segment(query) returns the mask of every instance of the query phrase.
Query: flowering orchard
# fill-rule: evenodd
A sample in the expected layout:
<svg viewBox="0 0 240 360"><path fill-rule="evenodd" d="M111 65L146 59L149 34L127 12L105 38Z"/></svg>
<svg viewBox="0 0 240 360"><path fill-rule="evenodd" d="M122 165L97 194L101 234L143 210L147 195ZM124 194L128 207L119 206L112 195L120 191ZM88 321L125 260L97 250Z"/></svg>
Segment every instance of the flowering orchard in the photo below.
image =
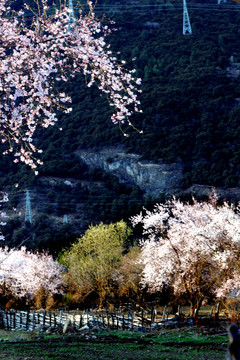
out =
<svg viewBox="0 0 240 360"><path fill-rule="evenodd" d="M143 265L142 285L147 285L152 292L158 291L165 285L171 285L177 295L185 295L190 303L192 314L197 313L202 303L213 296L224 297L233 291L240 293L240 216L235 212L233 207L225 203L218 207L214 199L207 202L198 202L194 200L193 204L187 204L175 199L164 204L157 204L153 210L136 216L132 218L133 225L142 224L143 228L142 253L141 261Z"/></svg>
<svg viewBox="0 0 240 360"><path fill-rule="evenodd" d="M81 6L74 20L72 12L68 9L67 4L56 7L53 14L46 0L36 1L37 9L31 9L26 5L19 12L13 12L9 6L15 1L1 0L0 7L0 30L1 34L0 49L0 88L1 94L0 117L0 135L2 143L6 144L5 153L12 153L15 158L15 162L22 161L35 170L39 161L34 154L42 150L37 150L33 143L33 136L37 126L47 127L54 124L57 120L57 112L61 110L67 112L71 111L70 105L71 99L65 92L58 92L56 84L59 81L67 82L81 71L85 75L89 88L94 82L101 91L107 95L111 106L115 109L112 116L112 122L121 126L126 121L131 125L129 118L135 111L139 111L139 101L137 97L141 80L134 77L134 70L128 70L124 68L124 62L119 62L107 44L105 39L112 30L107 26L103 26L95 16L92 1L86 1L90 11L86 14ZM30 10L32 20L30 26L28 21Z"/></svg>
<svg viewBox="0 0 240 360"><path fill-rule="evenodd" d="M13 296L17 297L32 296L37 293L37 290L44 289L48 295L53 295L61 292L63 282L62 273L62 269L58 263L49 255L45 253L40 254L30 252L23 247L17 250L16 249L0 248L0 287L4 286L11 292Z"/></svg>

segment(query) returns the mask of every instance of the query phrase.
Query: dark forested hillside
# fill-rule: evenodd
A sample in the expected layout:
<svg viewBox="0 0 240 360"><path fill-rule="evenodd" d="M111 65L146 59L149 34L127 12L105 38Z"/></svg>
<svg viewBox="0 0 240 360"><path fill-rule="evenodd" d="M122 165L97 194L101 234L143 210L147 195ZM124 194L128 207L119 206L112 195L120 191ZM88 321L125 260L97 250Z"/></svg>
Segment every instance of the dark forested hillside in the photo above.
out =
<svg viewBox="0 0 240 360"><path fill-rule="evenodd" d="M136 115L132 122L145 131L142 136L133 132L127 140L123 139L117 128L110 124L110 111L107 102L98 97L97 90L91 89L87 91L84 86L84 79L75 79L69 88L69 92L73 94L74 110L72 114L63 116L61 120L65 128L60 141L71 151L80 147L95 147L123 142L129 151L141 154L144 158L156 161L172 162L180 157L186 164L184 186L196 183L225 186L238 186L239 162L238 148L239 144L239 117L240 79L234 72L235 63L240 62L239 35L240 5L233 2L217 5L215 0L202 2L199 7L193 7L198 3L192 0L188 2L193 34L189 36L182 36L182 14L181 1L139 1L139 8L128 1L119 2L114 14L114 1L97 2L96 12L104 8L120 28L118 32L112 34L109 40L116 51L120 49L123 59L130 60L136 57L134 64L137 70L137 75L143 79L141 100L143 112L141 116ZM168 3L165 8L155 6ZM216 7L202 7L210 3ZM156 5L149 8L148 4Z"/></svg>
<svg viewBox="0 0 240 360"><path fill-rule="evenodd" d="M78 77L66 86L73 100L73 111L69 114L59 115L59 125L47 130L39 130L36 142L44 151L42 158L45 164L39 169L40 175L36 178L25 166L12 164L11 159L1 156L0 173L0 185L6 189L11 185L18 183L18 190L12 188L12 204L17 207L24 207L24 189L30 188L35 199L34 210L35 221L30 230L26 226L22 229L23 217L10 226L11 230L8 234L8 241L18 245L22 237L35 232L35 242L30 245L55 248L61 233L64 239L58 243L58 248L72 239L75 233L81 233L89 223L100 221L113 221L128 217L139 209L144 202L142 193L139 189L120 185L116 179L99 171L89 170L73 153L78 149L85 148L96 149L103 146L124 145L127 151L140 154L143 159L168 163L179 160L184 164L183 189L195 183L214 186L231 187L239 187L240 159L239 141L240 129L240 39L240 4L230 0L226 3L217 5L217 0L187 0L193 35L182 35L182 1L154 0L125 1L107 0L99 0L96 6L96 14L100 17L105 13L104 21L109 24L109 19L115 20L118 31L111 34L109 40L114 51L121 51L121 57L126 60L129 67L135 66L137 76L143 78L141 98L143 113L135 115L132 121L139 128L144 130L142 135L126 127L131 137L123 137L117 126L110 123L111 110L106 99L100 97L97 88L86 88L84 77ZM67 212L70 220L67 225L59 225L62 217ZM72 179L74 186L63 184L66 178ZM20 8L21 0L14 2Z"/></svg>

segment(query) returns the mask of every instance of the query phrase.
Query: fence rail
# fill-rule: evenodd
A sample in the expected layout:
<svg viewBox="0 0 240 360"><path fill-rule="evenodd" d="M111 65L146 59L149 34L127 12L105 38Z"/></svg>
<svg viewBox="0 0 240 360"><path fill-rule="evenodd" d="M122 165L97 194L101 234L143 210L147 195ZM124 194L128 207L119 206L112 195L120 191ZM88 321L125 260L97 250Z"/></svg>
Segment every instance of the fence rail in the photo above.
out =
<svg viewBox="0 0 240 360"><path fill-rule="evenodd" d="M39 329L47 329L49 328L58 329L64 328L66 323L77 330L87 325L93 327L97 326L103 328L120 329L124 330L137 328L141 327L150 328L152 323L151 318L144 317L144 313L140 315L132 312L122 313L118 311L111 312L106 310L100 311L90 310L71 312L58 311L60 312L42 311L43 312L35 311L14 311L16 310L4 311L0 310L0 328L5 329L20 329L33 331Z"/></svg>
<svg viewBox="0 0 240 360"><path fill-rule="evenodd" d="M149 329L157 329L163 327L178 327L184 324L193 325L194 323L198 326L201 323L211 324L216 328L219 321L218 313L214 315L211 313L203 319L185 317L179 305L177 314L170 316L166 305L161 312L157 312L157 309L153 307L146 312L142 309L134 311L124 308L124 310L119 308L112 311L107 310L99 310L93 309L78 311L66 311L62 310L58 311L16 311L14 310L4 311L0 309L0 329L19 329L32 331L35 330L41 330L45 331L49 329L63 331L70 329L77 330L81 329L87 326L90 328L97 327L104 329L110 329L133 330L146 331Z"/></svg>

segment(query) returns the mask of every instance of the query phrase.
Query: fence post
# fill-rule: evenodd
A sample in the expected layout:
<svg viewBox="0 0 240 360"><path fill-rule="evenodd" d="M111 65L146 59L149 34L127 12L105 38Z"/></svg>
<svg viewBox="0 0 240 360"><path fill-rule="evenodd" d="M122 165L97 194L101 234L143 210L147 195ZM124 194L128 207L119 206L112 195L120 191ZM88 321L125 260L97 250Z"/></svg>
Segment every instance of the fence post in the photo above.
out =
<svg viewBox="0 0 240 360"><path fill-rule="evenodd" d="M49 313L49 320L50 324L49 322L50 328L52 324L52 315L50 310Z"/></svg>
<svg viewBox="0 0 240 360"><path fill-rule="evenodd" d="M91 307L90 311L91 317L92 315L93 326L97 325L96 324L96 322L94 316L93 310Z"/></svg>
<svg viewBox="0 0 240 360"><path fill-rule="evenodd" d="M16 309L13 314L13 324L15 330L16 327Z"/></svg>
<svg viewBox="0 0 240 360"><path fill-rule="evenodd" d="M109 317L108 310L106 310L107 320L107 325L108 329L110 325L109 322Z"/></svg>
<svg viewBox="0 0 240 360"><path fill-rule="evenodd" d="M134 319L133 312L130 312L131 320L131 330L133 330L133 321Z"/></svg>
<svg viewBox="0 0 240 360"><path fill-rule="evenodd" d="M117 331L119 328L119 314L117 310L117 316L116 314L117 322Z"/></svg>
<svg viewBox="0 0 240 360"><path fill-rule="evenodd" d="M123 312L122 319L122 330L124 330L125 324L124 322L125 318L124 319L124 314Z"/></svg>
<svg viewBox="0 0 240 360"><path fill-rule="evenodd" d="M152 305L151 310L151 322L150 327L152 324L153 323L154 323L155 314L154 311L154 305Z"/></svg>
<svg viewBox="0 0 240 360"><path fill-rule="evenodd" d="M28 329L29 321L29 311L28 309L26 316L26 331Z"/></svg>
<svg viewBox="0 0 240 360"><path fill-rule="evenodd" d="M4 322L2 310L0 308L0 318L1 324L1 328L4 329Z"/></svg>
<svg viewBox="0 0 240 360"><path fill-rule="evenodd" d="M103 309L102 312L102 323L104 329L105 327L105 319L104 321Z"/></svg>
<svg viewBox="0 0 240 360"><path fill-rule="evenodd" d="M83 312L81 312L80 316L80 320L79 327L81 328L83 325Z"/></svg>
<svg viewBox="0 0 240 360"><path fill-rule="evenodd" d="M55 312L53 312L54 326L55 329L57 326L56 316Z"/></svg>
<svg viewBox="0 0 240 360"><path fill-rule="evenodd" d="M33 330L35 329L35 310L33 310L32 318L32 322Z"/></svg>
<svg viewBox="0 0 240 360"><path fill-rule="evenodd" d="M20 327L21 329L23 324L22 321L22 312L20 312Z"/></svg>
<svg viewBox="0 0 240 360"><path fill-rule="evenodd" d="M5 314L6 316L6 320L7 330L9 330L9 322L8 317L8 313L6 310Z"/></svg>
<svg viewBox="0 0 240 360"><path fill-rule="evenodd" d="M43 328L45 326L46 316L46 310L44 310L43 317Z"/></svg>
<svg viewBox="0 0 240 360"><path fill-rule="evenodd" d="M89 317L88 308L87 311L87 325L89 325Z"/></svg>
<svg viewBox="0 0 240 360"><path fill-rule="evenodd" d="M220 304L221 306L220 301L217 305L217 307L214 317L214 324L216 328L218 325L219 316L220 308Z"/></svg>
<svg viewBox="0 0 240 360"><path fill-rule="evenodd" d="M62 310L60 310L59 323L60 326L62 322Z"/></svg>
<svg viewBox="0 0 240 360"><path fill-rule="evenodd" d="M11 310L9 313L10 318L9 321L10 319L9 324L9 329L14 329L13 320L13 313Z"/></svg>
<svg viewBox="0 0 240 360"><path fill-rule="evenodd" d="M12 327L12 313L13 312L9 311L9 329L13 328Z"/></svg>
<svg viewBox="0 0 240 360"><path fill-rule="evenodd" d="M111 311L112 324L112 329L114 329L114 315Z"/></svg>

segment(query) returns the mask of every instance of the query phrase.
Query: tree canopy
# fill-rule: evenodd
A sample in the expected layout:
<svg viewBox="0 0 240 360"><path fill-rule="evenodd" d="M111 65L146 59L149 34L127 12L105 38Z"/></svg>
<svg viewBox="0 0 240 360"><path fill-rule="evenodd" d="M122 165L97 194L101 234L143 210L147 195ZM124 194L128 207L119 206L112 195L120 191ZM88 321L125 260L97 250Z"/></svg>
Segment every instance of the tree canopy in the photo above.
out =
<svg viewBox="0 0 240 360"><path fill-rule="evenodd" d="M233 207L225 203L219 207L214 198L208 202L198 202L194 200L192 204L182 202L178 200L173 200L164 204L157 204L153 211L148 211L144 214L140 214L132 218L133 225L142 224L143 228L142 255L143 273L142 284L148 286L150 290L154 292L166 285L173 287L175 294L180 295L185 295L191 305L191 314L197 313L203 301L218 296L227 296L231 290L240 291L240 285L239 281L240 275L239 261L240 253L240 217Z"/></svg>
<svg viewBox="0 0 240 360"><path fill-rule="evenodd" d="M67 266L68 271L67 275L69 283L71 284L78 294L78 301L84 301L87 297L91 299L94 293L99 301L101 307L107 300L113 296L112 289L114 285L114 271L116 277L116 269L124 251L124 246L127 245L131 230L124 221L121 221L116 223L105 224L101 223L95 226L90 226L83 236L67 250L64 251L60 258L61 262Z"/></svg>
<svg viewBox="0 0 240 360"><path fill-rule="evenodd" d="M45 128L57 122L57 113L60 109L68 114L72 109L66 105L72 101L65 91L61 91L55 86L58 81L67 82L81 71L86 76L86 84L89 88L95 82L100 90L107 95L111 106L116 110L112 115L112 121L120 126L126 119L130 125L129 117L134 111L138 111L137 87L142 81L134 77L134 70L128 70L123 68L124 60L119 62L106 43L105 38L111 31L110 27L106 25L102 26L101 22L96 19L91 1L86 0L89 10L88 14L80 7L77 16L65 4L57 6L51 11L47 0L43 0L35 2L36 10L27 4L18 11L14 12L8 5L8 0L2 0L0 7L0 28L1 32L0 53L1 62L0 67L0 83L1 99L0 120L1 124L0 133L2 143L9 144L4 153L13 153L16 162L22 161L35 169L40 160L34 160L33 154L37 151L32 139L38 124Z"/></svg>

